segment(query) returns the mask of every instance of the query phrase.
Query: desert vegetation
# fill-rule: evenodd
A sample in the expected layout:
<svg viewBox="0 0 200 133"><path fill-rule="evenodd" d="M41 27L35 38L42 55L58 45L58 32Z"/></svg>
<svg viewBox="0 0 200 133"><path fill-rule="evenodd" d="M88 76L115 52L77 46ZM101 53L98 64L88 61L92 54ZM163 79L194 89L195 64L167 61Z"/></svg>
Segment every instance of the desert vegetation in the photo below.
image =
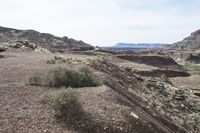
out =
<svg viewBox="0 0 200 133"><path fill-rule="evenodd" d="M79 118L83 114L83 110L80 102L78 96L78 94L75 89L69 88L65 89L62 89L51 92L46 93L42 95L42 102L49 105L55 110L57 115L62 117L66 119L64 120L74 120Z"/></svg>
<svg viewBox="0 0 200 133"><path fill-rule="evenodd" d="M45 63L50 64L63 63L70 63L66 61L69 61L64 58L65 57L59 56L54 56L54 59L50 59L46 61L48 62Z"/></svg>
<svg viewBox="0 0 200 133"><path fill-rule="evenodd" d="M45 63L50 64L55 64L56 63L55 60L51 59L52 60L47 60L47 62Z"/></svg>
<svg viewBox="0 0 200 133"><path fill-rule="evenodd" d="M31 77L28 80L29 84L32 85L41 85L53 87L59 87L63 86L70 87L68 86L75 87L83 87L98 86L101 84L91 69L87 66L82 66L77 69L73 70L74 69L60 68L60 67L50 70L46 72L35 74Z"/></svg>
<svg viewBox="0 0 200 133"><path fill-rule="evenodd" d="M57 63L59 64L64 63L71 64L75 65L88 64L94 59L95 59L95 56L93 57L83 55L82 57L78 56L77 57L75 56L68 56L66 57L62 55L56 55L56 57L55 55L53 59L46 60L48 61L45 63L50 64L57 64Z"/></svg>
<svg viewBox="0 0 200 133"><path fill-rule="evenodd" d="M193 64L186 64L184 67L188 70L194 72L200 72L200 65L195 64L197 65Z"/></svg>
<svg viewBox="0 0 200 133"><path fill-rule="evenodd" d="M64 57L60 56L55 56L54 59L55 61L60 62L61 62L65 63L66 61L66 59Z"/></svg>

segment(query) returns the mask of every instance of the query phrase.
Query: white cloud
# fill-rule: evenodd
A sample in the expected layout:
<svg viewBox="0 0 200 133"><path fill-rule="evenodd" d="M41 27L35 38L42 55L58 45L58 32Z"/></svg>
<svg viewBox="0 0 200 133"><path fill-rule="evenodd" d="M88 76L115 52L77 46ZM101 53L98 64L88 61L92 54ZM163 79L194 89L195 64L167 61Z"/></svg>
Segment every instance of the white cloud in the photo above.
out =
<svg viewBox="0 0 200 133"><path fill-rule="evenodd" d="M190 4L186 3L188 0L183 0L179 2L175 2L171 0L130 0L73 0L4 0L0 0L0 17L1 15L0 25L14 28L31 29L39 30L39 31L52 33L61 36L67 36L85 41L94 45L112 45L118 42L159 42L168 43L175 42L186 36L191 32L199 28L200 19L199 12L200 14L200 9L197 8L200 4L194 0L190 0ZM195 4L191 2L195 2Z"/></svg>

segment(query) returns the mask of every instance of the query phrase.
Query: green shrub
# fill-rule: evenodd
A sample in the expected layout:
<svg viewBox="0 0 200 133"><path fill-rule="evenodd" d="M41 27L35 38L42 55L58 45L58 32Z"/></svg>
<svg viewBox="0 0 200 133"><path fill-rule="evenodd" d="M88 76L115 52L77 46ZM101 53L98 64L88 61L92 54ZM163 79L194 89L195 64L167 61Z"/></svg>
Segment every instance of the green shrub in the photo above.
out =
<svg viewBox="0 0 200 133"><path fill-rule="evenodd" d="M36 83L41 83L39 84L44 85L52 87L59 87L63 86L70 87L68 86L75 87L84 87L97 86L101 85L100 81L96 79L98 78L94 75L94 74L92 70L86 66L82 66L84 67L81 67L77 70L62 68L57 68L49 71L39 78L37 79L41 81ZM29 82L30 84L33 82ZM31 77L34 78L34 77L35 76ZM34 85L36 84L31 84Z"/></svg>
<svg viewBox="0 0 200 133"><path fill-rule="evenodd" d="M41 78L39 74L36 74L34 75L28 79L29 84L32 85L41 85Z"/></svg>
<svg viewBox="0 0 200 133"><path fill-rule="evenodd" d="M61 61L62 63L66 63L67 62L66 59L63 58Z"/></svg>
<svg viewBox="0 0 200 133"><path fill-rule="evenodd" d="M68 69L62 68L58 68L48 71L47 75L43 78L45 78L44 81L45 79L45 84L52 87L58 87L65 86L66 82L67 82L68 78L66 75L66 71L68 71Z"/></svg>
<svg viewBox="0 0 200 133"><path fill-rule="evenodd" d="M66 63L67 61L64 57L56 56L54 56L55 61L59 62L60 63Z"/></svg>
<svg viewBox="0 0 200 133"><path fill-rule="evenodd" d="M102 84L100 82L94 74L94 73L91 68L90 68L86 66L80 66L78 70L81 76L80 77L80 86L86 86L84 87L94 86L98 86Z"/></svg>
<svg viewBox="0 0 200 133"><path fill-rule="evenodd" d="M199 65L191 64L186 64L184 67L190 71L199 72L200 72L200 66Z"/></svg>
<svg viewBox="0 0 200 133"><path fill-rule="evenodd" d="M79 71L84 73L87 74L93 74L93 72L91 68L85 65L83 65L78 68Z"/></svg>
<svg viewBox="0 0 200 133"><path fill-rule="evenodd" d="M44 94L42 97L42 101L47 104L48 104L58 113L63 116L67 119L70 119L79 118L83 112L82 109L81 103L79 102L78 95L76 91L70 88L66 89L63 89L59 90Z"/></svg>

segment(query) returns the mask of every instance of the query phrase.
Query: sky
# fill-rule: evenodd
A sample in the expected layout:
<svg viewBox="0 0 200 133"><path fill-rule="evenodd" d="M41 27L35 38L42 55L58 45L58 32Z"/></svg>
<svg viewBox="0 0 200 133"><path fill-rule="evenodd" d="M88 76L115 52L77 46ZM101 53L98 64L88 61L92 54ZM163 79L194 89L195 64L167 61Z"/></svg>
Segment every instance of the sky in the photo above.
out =
<svg viewBox="0 0 200 133"><path fill-rule="evenodd" d="M86 42L96 46L108 46L113 45L119 42L130 43L173 43L179 41L188 36L194 31L200 29L200 0L0 0L0 26L21 29L33 29L42 32L51 33L57 36L65 36Z"/></svg>

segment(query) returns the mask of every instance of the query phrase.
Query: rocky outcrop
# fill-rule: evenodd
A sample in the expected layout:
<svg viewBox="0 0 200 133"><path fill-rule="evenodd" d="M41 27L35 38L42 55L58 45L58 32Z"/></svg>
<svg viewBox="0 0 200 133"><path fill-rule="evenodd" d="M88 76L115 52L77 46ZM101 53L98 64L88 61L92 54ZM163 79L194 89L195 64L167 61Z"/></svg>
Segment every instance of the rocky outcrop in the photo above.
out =
<svg viewBox="0 0 200 133"><path fill-rule="evenodd" d="M135 73L141 76L150 77L162 77L160 76L165 75L167 77L171 77L169 78L176 77L186 77L190 76L190 74L184 71L180 71L168 70L163 70L155 69L157 70L145 71L134 71Z"/></svg>
<svg viewBox="0 0 200 133"><path fill-rule="evenodd" d="M187 63L188 62L195 63L199 64L197 63L200 63L200 54L195 54L197 55L191 54L186 58Z"/></svg>
<svg viewBox="0 0 200 133"><path fill-rule="evenodd" d="M156 125L152 123L153 125L150 126L154 128L155 128L155 132L166 132L166 131L161 130L159 131L154 127L160 128L163 127L163 126L169 130L168 132L177 132L186 133L187 129L177 121L172 118L169 117L171 116L176 117L176 116L175 112L171 111L172 112L168 112L167 107L170 102L172 106L172 109L174 109L178 106L179 107L180 105L176 105L178 101L173 101L171 100L174 95L175 89L174 91L174 87L167 83L159 81L153 78L143 78L139 76L138 76L133 72L127 72L122 68L114 64L109 60L105 59L101 60L99 60L92 63L91 66L95 69L102 72L109 74L109 76L104 78L103 82L108 86L116 91L125 97L130 101L133 106L135 105L137 106L147 113L152 117L152 122L155 120L161 125ZM181 115L185 113L180 110L181 114ZM170 86L170 89L166 87ZM168 102L167 99L171 99Z"/></svg>
<svg viewBox="0 0 200 133"><path fill-rule="evenodd" d="M166 82L161 79L155 78L142 77L138 76L133 72L128 72L124 69L115 64L110 60L105 58L92 62L91 66L95 69L104 73L108 74L110 76L105 76L103 82L108 86L125 97L130 101L131 106L136 105L151 116L153 121L155 120L161 125L154 125L156 124L151 125L152 128L157 127L161 127L165 126L169 131L167 132L193 133L198 133L200 129L200 118L199 113L200 109L199 98L197 93L193 94L191 93L190 89L184 89L174 86L170 83ZM163 130L158 130L155 128L155 131L163 132Z"/></svg>
<svg viewBox="0 0 200 133"><path fill-rule="evenodd" d="M170 70L174 70L183 71L185 70L182 66L178 64L171 58L167 56L157 56L151 55L153 56L141 55L132 55L126 54L128 55L122 55L116 56L119 58L131 61L138 63L144 64L157 67L160 68Z"/></svg>
<svg viewBox="0 0 200 133"><path fill-rule="evenodd" d="M94 49L92 45L87 44L82 41L78 41L67 37L58 37L51 34L45 33L41 33L37 31L31 30L22 30L0 27L0 41L2 44L5 43L16 43L21 41L22 42L28 42L36 45L37 46L47 49L51 51L60 51L77 50L89 50Z"/></svg>
<svg viewBox="0 0 200 133"><path fill-rule="evenodd" d="M173 46L169 46L172 48L185 49L200 49L200 30L198 30L192 33L191 34L189 37L187 37L181 41L173 44L171 45Z"/></svg>
<svg viewBox="0 0 200 133"><path fill-rule="evenodd" d="M3 52L7 50L5 48L1 48L0 46L0 52Z"/></svg>
<svg viewBox="0 0 200 133"><path fill-rule="evenodd" d="M0 58L4 58L4 56L2 55L0 55Z"/></svg>
<svg viewBox="0 0 200 133"><path fill-rule="evenodd" d="M6 49L0 47L0 52L4 52ZM4 55L0 55L0 58L4 58Z"/></svg>

